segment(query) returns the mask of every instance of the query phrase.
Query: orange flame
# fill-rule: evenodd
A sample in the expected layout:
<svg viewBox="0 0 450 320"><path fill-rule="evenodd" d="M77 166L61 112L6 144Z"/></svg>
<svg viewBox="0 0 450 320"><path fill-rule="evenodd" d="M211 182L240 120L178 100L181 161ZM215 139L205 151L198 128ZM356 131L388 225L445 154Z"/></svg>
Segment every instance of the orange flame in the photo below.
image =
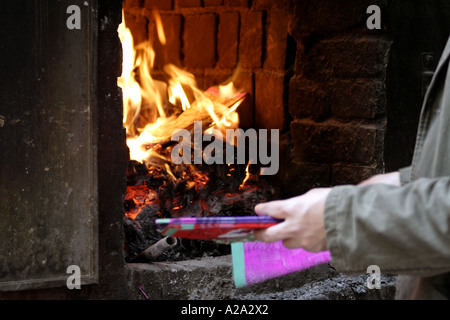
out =
<svg viewBox="0 0 450 320"><path fill-rule="evenodd" d="M156 53L148 41L135 47L131 31L127 28L123 13L123 21L118 30L119 35L123 48L123 67L122 74L117 83L123 89L123 100L124 112L123 123L127 133L127 144L130 150L130 159L142 162L147 161L153 157L169 162L170 160L159 154L154 146L170 141L172 134L175 130L188 128L196 121L200 120L212 127L225 132L225 128L237 128L239 120L236 110L245 94L239 93L234 86L232 82L203 91L198 88L195 78L192 74L172 64L167 64L163 70L168 79L166 82L153 79L152 74ZM158 40L164 45L166 40L160 14L155 10L153 14L157 27Z"/></svg>
<svg viewBox="0 0 450 320"><path fill-rule="evenodd" d="M246 182L248 181L250 177L250 173L249 169L251 164L250 160L248 164L247 164L245 172L246 172L246 175L242 183L238 188L242 190L245 186Z"/></svg>

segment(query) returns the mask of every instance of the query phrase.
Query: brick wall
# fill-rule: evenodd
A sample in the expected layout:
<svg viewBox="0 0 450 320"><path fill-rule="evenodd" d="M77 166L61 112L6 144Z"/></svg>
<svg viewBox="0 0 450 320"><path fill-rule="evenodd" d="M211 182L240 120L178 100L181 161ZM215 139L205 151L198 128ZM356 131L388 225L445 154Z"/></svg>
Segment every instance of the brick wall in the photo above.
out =
<svg viewBox="0 0 450 320"><path fill-rule="evenodd" d="M186 69L194 74L200 88L204 90L211 86L220 84L230 78L239 66L240 71L235 81L236 86L247 92L249 96L245 103L239 107L240 123L241 128L268 128L284 130L289 129L289 116L287 112L287 90L286 81L288 74L286 63L288 36L287 1L275 1L259 0L255 1L241 0L125 0L124 4L126 21L133 33L134 37L140 40L149 39L157 39L152 9L157 8L160 13L168 41L167 46L162 46L155 40L157 68L168 62ZM271 91L265 90L270 87Z"/></svg>
<svg viewBox="0 0 450 320"><path fill-rule="evenodd" d="M292 118L290 125L290 134L284 141L284 159L289 163L276 179L286 184L286 189L294 194L302 193L313 187L356 183L372 175L383 171L384 136L386 128L386 71L391 43L387 38L384 30L369 31L366 26L367 15L366 10L369 5L374 4L383 5L382 1L368 1L352 0L338 1L326 0L320 1L290 0L289 32L297 44L297 54L294 74L289 84L288 110Z"/></svg>
<svg viewBox="0 0 450 320"><path fill-rule="evenodd" d="M383 142L386 125L386 68L391 44L383 31L369 31L366 27L367 7L380 1L343 0L338 2L330 0L252 0L125 0L126 20L137 39L157 39L151 10L156 7L160 12L168 40L167 46L155 45L157 58L156 67L171 62L192 72L202 89L219 84L229 78L239 66L240 71L235 83L251 96L239 109L241 127L280 129L282 133L280 148L282 161L280 173L272 180L289 195L301 193L315 187L357 182L383 170Z"/></svg>

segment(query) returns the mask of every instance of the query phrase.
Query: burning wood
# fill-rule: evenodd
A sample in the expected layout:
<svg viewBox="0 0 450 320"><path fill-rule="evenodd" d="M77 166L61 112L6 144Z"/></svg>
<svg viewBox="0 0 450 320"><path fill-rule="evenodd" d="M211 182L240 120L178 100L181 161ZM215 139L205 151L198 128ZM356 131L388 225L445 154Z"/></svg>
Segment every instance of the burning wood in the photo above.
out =
<svg viewBox="0 0 450 320"><path fill-rule="evenodd" d="M135 161L130 161L128 170L127 191L125 198L125 209L126 215L124 220L125 232L125 249L127 261L138 254L163 237L158 231L154 222L158 218L217 216L233 216L254 215L253 207L258 203L277 198L276 190L255 174L260 170L256 166L234 165L215 165L211 166L177 165L168 162L171 174L165 168L143 164ZM198 257L204 254L216 255L229 253L229 247L224 245L202 241L179 239L179 245L165 252L160 256L158 260L184 260L189 258ZM243 180L248 177L244 185Z"/></svg>

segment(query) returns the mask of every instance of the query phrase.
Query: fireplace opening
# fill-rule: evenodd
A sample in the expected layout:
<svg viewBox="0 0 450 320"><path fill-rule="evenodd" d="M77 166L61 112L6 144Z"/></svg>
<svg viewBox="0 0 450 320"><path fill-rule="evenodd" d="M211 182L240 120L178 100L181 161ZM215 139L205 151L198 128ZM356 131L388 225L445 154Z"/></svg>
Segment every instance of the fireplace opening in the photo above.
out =
<svg viewBox="0 0 450 320"><path fill-rule="evenodd" d="M125 260L129 262L146 262L144 252L160 244L159 255L146 261L184 260L205 256L217 256L230 254L230 246L212 241L180 239L168 246L154 223L158 218L237 216L255 215L253 209L256 204L280 198L280 191L264 176L267 168L258 163L258 148L268 149L263 156L274 163L268 163L278 171L279 163L278 137L284 123L275 128L275 136L272 128L256 131L254 124L254 106L252 101L254 94L254 80L250 79L245 85L242 81L247 77L245 66L239 59L239 49L237 45L241 37L247 37L245 29L239 32L241 11L231 11L218 7L205 13L182 8L174 9L169 13L155 6L134 2L124 2L123 21L118 30L123 50L122 76L117 81L123 92L124 119L123 124L126 130L129 159L127 174L127 188L124 201ZM229 23L234 23L236 42L224 38L230 36ZM205 48L214 47L204 54L212 61L196 60ZM264 14L258 12L262 30L258 37L263 37ZM207 30L199 30L198 20L205 22ZM285 55L291 60L294 55L288 50ZM287 30L283 46L288 48ZM281 96L283 104L287 94L283 91ZM177 132L188 134L190 141ZM242 118L247 129L242 129ZM260 60L265 59L261 49ZM249 59L248 54L240 53L244 57ZM226 68L222 67L226 60Z"/></svg>

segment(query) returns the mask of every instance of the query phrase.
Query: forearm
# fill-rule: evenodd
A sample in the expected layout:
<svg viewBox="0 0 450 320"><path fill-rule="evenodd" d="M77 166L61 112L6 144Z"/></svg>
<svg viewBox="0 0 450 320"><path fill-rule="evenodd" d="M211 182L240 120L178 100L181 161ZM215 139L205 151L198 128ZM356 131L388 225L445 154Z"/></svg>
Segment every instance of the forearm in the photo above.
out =
<svg viewBox="0 0 450 320"><path fill-rule="evenodd" d="M327 197L324 216L328 249L331 253L333 265L341 272L365 272L368 266L377 265L385 272L430 275L450 270L450 177L439 179L421 179L401 187L381 184L366 186L343 186L334 188Z"/></svg>

